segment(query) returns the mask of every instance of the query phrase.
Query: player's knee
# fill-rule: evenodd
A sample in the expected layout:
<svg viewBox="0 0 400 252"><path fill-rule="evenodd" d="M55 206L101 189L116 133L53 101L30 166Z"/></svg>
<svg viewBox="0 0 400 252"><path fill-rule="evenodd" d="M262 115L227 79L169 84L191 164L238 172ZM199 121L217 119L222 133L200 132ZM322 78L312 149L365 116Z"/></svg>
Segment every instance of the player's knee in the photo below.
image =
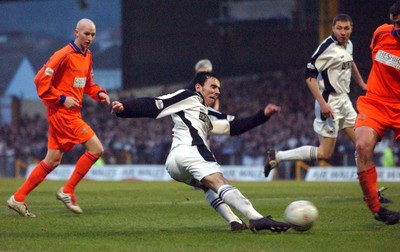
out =
<svg viewBox="0 0 400 252"><path fill-rule="evenodd" d="M103 155L104 151L103 147L101 146L99 146L99 147L88 150L88 152L93 154L94 155L99 158Z"/></svg>
<svg viewBox="0 0 400 252"><path fill-rule="evenodd" d="M373 154L373 147L363 142L357 142L355 147L356 149L357 158L362 158L366 156L368 156L369 153Z"/></svg>
<svg viewBox="0 0 400 252"><path fill-rule="evenodd" d="M53 169L54 169L60 165L61 161L61 159L56 159L54 160L45 160L45 163L50 167Z"/></svg>
<svg viewBox="0 0 400 252"><path fill-rule="evenodd" d="M104 149L102 148L100 148L97 153L94 154L100 158L103 154L104 152Z"/></svg>

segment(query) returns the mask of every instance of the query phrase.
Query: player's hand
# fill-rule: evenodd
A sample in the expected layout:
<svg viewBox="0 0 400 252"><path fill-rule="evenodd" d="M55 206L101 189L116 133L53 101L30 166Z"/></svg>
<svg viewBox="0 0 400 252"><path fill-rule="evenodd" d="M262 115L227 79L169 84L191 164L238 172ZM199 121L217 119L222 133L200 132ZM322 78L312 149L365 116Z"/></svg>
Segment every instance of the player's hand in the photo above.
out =
<svg viewBox="0 0 400 252"><path fill-rule="evenodd" d="M124 111L124 107L122 103L118 101L113 101L112 103L112 107L111 114L115 113L119 113L123 111Z"/></svg>
<svg viewBox="0 0 400 252"><path fill-rule="evenodd" d="M64 107L68 109L72 109L80 106L79 101L79 100L73 97L69 96L67 96L63 104Z"/></svg>
<svg viewBox="0 0 400 252"><path fill-rule="evenodd" d="M101 103L105 105L109 105L110 104L110 100L109 96L105 93L104 92L100 92L98 96L99 96L99 99Z"/></svg>
<svg viewBox="0 0 400 252"><path fill-rule="evenodd" d="M332 118L332 119L334 118L334 114L332 109L329 105L328 103L323 103L325 104L320 105L321 111L322 116L325 118Z"/></svg>
<svg viewBox="0 0 400 252"><path fill-rule="evenodd" d="M362 90L365 91L367 91L367 85L364 83L363 87L362 85Z"/></svg>
<svg viewBox="0 0 400 252"><path fill-rule="evenodd" d="M265 107L264 111L264 115L267 117L269 117L274 114L280 112L281 108L281 107L274 104L269 104Z"/></svg>

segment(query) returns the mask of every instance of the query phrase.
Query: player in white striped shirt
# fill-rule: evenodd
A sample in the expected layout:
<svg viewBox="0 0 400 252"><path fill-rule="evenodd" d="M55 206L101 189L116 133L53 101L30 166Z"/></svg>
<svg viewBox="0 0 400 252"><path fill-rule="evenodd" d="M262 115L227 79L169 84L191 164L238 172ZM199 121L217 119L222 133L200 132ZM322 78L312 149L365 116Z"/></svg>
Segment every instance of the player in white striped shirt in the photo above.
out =
<svg viewBox="0 0 400 252"><path fill-rule="evenodd" d="M354 127L357 114L348 95L350 88L351 76L355 80L360 87L365 91L366 85L360 74L356 65L353 60L353 45L350 38L353 28L353 23L351 17L345 14L339 14L334 19L332 25L332 30L333 34L324 40L318 47L312 56L310 61L307 65L305 78L307 85L315 99L315 110L314 131L318 134L319 140L319 146L303 146L293 149L284 151L268 150L267 159L265 166L265 176L267 177L272 169L277 167L279 162L283 161L306 160L304 161L317 160L325 160L330 158L334 151L339 131L343 130L353 143L355 143L355 138Z"/></svg>
<svg viewBox="0 0 400 252"><path fill-rule="evenodd" d="M284 232L290 228L289 224L273 220L270 216L265 217L255 210L249 200L236 188L229 183L220 170L220 166L217 162L207 143L207 138L209 134L239 135L265 122L274 114L280 111L280 107L273 104L269 104L254 115L244 118L238 118L220 113L210 108L218 98L220 93L220 77L210 72L201 72L196 75L191 84L192 90L185 89L179 90L174 93L153 98L147 97L131 99L123 101L113 101L112 106L112 113L124 118L141 117L160 118L170 115L174 122L172 146L166 161L166 168L171 177L177 181L203 189L208 203L223 217L231 224L232 231L238 231L248 227L230 210L229 206L233 207L249 220L249 228L254 232L265 229L275 232Z"/></svg>

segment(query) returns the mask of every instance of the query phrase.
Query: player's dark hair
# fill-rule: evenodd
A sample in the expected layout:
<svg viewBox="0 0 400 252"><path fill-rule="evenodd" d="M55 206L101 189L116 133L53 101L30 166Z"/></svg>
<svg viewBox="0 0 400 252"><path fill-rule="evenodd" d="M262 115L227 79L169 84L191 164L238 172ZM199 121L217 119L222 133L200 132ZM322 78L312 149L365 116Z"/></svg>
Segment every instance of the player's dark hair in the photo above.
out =
<svg viewBox="0 0 400 252"><path fill-rule="evenodd" d="M393 15L394 16L400 15L400 1L396 1L390 8L389 10L389 14Z"/></svg>
<svg viewBox="0 0 400 252"><path fill-rule="evenodd" d="M351 17L348 15L343 13L336 15L332 22L332 26L335 26L336 24L336 22L341 21L349 21L351 25L352 26L353 26L353 22Z"/></svg>
<svg viewBox="0 0 400 252"><path fill-rule="evenodd" d="M219 77L219 76L214 73L210 72L201 72L197 73L190 83L186 86L186 89L188 89L192 91L195 91L195 86L197 83L201 85L202 86L204 86L205 83L208 78L212 78L210 77L217 79L220 83L221 81Z"/></svg>

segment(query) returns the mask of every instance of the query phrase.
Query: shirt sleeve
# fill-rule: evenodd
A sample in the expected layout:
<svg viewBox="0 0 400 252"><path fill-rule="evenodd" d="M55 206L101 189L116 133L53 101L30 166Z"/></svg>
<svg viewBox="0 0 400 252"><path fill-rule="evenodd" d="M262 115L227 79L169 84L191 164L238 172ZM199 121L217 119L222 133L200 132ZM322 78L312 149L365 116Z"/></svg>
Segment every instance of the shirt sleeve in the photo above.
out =
<svg viewBox="0 0 400 252"><path fill-rule="evenodd" d="M116 113L117 117L131 118L140 117L161 118L178 112L191 107L196 106L196 104L199 104L198 96L196 93L186 90L180 90L174 93L153 98L149 97L137 98L121 101L124 107L124 111L120 113Z"/></svg>
<svg viewBox="0 0 400 252"><path fill-rule="evenodd" d="M230 136L239 135L252 129L266 122L269 118L264 115L264 111L260 110L259 112L252 116L241 118L236 118L230 122Z"/></svg>
<svg viewBox="0 0 400 252"><path fill-rule="evenodd" d="M124 107L124 111L117 113L116 114L117 117L126 118L136 118L143 117L156 118L161 111L161 110L157 108L156 103L156 99L154 98L144 97L146 98L138 98L130 99L120 102L122 103Z"/></svg>
<svg viewBox="0 0 400 252"><path fill-rule="evenodd" d="M212 120L213 128L211 131L211 134L216 135L229 135L233 136L235 135L239 135L248 131L266 122L269 118L264 115L264 111L262 110L251 116L240 118L232 116L225 116L225 118L219 118L215 120Z"/></svg>
<svg viewBox="0 0 400 252"><path fill-rule="evenodd" d="M45 103L54 103L59 102L63 94L52 85L53 76L55 72L58 68L62 67L62 62L63 58L58 54L54 54L47 62L39 71L35 77L34 82L35 83L38 95Z"/></svg>
<svg viewBox="0 0 400 252"><path fill-rule="evenodd" d="M332 64L333 61L334 63L334 58L337 57L331 49L330 51L330 45L335 42L333 42L332 38L329 37L321 43L317 49L312 56L308 64L306 69L305 76L306 79L310 77L315 78L317 78L318 74L329 68Z"/></svg>

